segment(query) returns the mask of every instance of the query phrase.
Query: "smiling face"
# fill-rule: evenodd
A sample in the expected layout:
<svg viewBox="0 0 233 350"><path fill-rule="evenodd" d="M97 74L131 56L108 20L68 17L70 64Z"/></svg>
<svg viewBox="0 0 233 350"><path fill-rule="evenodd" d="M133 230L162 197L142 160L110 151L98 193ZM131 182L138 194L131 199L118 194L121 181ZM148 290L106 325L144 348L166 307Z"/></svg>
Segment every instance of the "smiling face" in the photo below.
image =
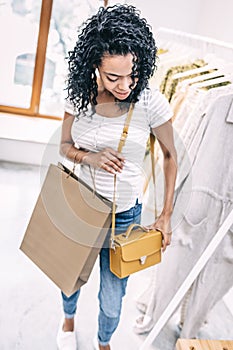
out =
<svg viewBox="0 0 233 350"><path fill-rule="evenodd" d="M102 89L106 90L119 100L125 100L130 94L132 90L136 86L138 79L136 76L134 79L134 86L132 86L133 82L132 76L133 64L133 55L130 53L124 56L122 55L112 55L106 54L102 59L101 64L102 65L98 66L100 80L98 85Z"/></svg>

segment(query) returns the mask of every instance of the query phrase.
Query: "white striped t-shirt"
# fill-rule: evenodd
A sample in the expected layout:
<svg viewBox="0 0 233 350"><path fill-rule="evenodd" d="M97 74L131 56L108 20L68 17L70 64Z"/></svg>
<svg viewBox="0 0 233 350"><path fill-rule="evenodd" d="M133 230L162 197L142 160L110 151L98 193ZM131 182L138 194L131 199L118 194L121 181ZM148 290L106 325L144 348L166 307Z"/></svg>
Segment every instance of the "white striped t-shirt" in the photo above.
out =
<svg viewBox="0 0 233 350"><path fill-rule="evenodd" d="M172 112L168 102L158 89L152 91L151 89L146 89L141 93L139 101L135 105L128 133L127 139L122 151L125 158L125 164L122 173L117 173L117 193L116 198L117 212L121 212L129 209L135 205L136 199L142 202L143 180L143 163L147 142L151 129L160 126L172 117ZM96 113L89 117L91 107L85 115L81 115L74 120L72 127L72 137L77 148L82 148L94 152L100 151L107 147L117 150L119 141L127 114L126 113L118 117L105 117ZM93 187L93 176L95 172L95 185L97 192L112 201L113 197L113 180L114 176L102 169L91 169L86 165L81 165L79 175L89 186ZM71 105L67 103L65 111L73 115L73 109Z"/></svg>

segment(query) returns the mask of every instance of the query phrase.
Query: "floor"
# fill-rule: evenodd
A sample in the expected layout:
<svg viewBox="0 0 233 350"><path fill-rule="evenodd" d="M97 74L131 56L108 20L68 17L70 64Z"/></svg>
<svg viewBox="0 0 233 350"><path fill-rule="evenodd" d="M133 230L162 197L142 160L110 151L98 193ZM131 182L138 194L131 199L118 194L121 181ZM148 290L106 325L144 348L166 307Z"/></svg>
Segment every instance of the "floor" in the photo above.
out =
<svg viewBox="0 0 233 350"><path fill-rule="evenodd" d="M55 340L58 327L62 314L60 291L19 249L25 230L36 200L41 185L40 168L36 166L4 162L0 162L0 187L1 191L0 204L1 239L0 254L1 287L0 292L0 350L56 350ZM128 293L124 300L122 316L120 324L112 339L112 350L137 350L142 345L146 335L136 335L133 330L133 325L139 313L136 307L136 300L150 282L150 269L131 276L128 286ZM92 350L92 340L96 333L98 308L97 294L98 290L98 262L97 262L88 283L83 287L78 308L77 327L78 350ZM233 314L230 310L228 303L220 301L208 317L208 323L200 330L200 337L212 339L233 339ZM179 334L177 324L177 314L175 314L163 329L155 340L152 348L156 350L173 350ZM229 303L232 294L226 297Z"/></svg>

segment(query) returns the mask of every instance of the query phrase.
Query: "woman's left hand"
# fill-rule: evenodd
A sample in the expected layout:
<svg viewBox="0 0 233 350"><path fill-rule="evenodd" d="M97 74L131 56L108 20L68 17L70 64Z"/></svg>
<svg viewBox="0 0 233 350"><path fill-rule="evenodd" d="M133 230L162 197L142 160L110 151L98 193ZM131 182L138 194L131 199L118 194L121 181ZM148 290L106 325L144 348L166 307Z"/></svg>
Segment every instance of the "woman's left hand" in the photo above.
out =
<svg viewBox="0 0 233 350"><path fill-rule="evenodd" d="M171 219L170 215L168 216L161 214L155 222L147 227L147 228L152 229L156 229L162 233L163 240L162 241L162 250L163 252L167 249L165 248L171 244L171 238L172 234L171 227Z"/></svg>

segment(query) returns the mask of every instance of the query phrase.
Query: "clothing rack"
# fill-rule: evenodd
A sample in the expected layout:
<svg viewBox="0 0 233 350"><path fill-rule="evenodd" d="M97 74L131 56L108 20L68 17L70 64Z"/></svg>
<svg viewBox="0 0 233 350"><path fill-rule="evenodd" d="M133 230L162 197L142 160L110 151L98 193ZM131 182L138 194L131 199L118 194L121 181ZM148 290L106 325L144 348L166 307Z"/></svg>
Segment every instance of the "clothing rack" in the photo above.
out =
<svg viewBox="0 0 233 350"><path fill-rule="evenodd" d="M227 217L209 244L179 288L157 321L141 346L139 350L148 350L152 349L151 345L159 333L165 325L184 297L195 280L223 239L233 223L233 209ZM233 56L233 44L228 43L202 36L162 27L160 27L156 32L159 47L164 48L163 45L170 42L174 43L179 43L185 46L189 46L197 50L203 58L206 54L212 54L228 62L232 62Z"/></svg>
<svg viewBox="0 0 233 350"><path fill-rule="evenodd" d="M177 307L188 290L208 261L230 228L233 222L233 209L227 217L205 250L192 269L168 305L161 315L160 317L143 343L139 350L149 350L152 343L156 337L162 329Z"/></svg>
<svg viewBox="0 0 233 350"><path fill-rule="evenodd" d="M233 44L207 37L176 30L171 29L163 27L159 27L155 34L160 45L160 41L167 42L171 41L171 39L178 43L185 45L190 46L199 50L201 55L203 56L210 53L229 61L232 62L233 58Z"/></svg>
<svg viewBox="0 0 233 350"><path fill-rule="evenodd" d="M211 38L194 34L188 33L181 31L163 27L159 27L155 33L156 38L158 42L158 47L163 49L163 45L172 41L172 43L179 43L184 46L191 47L199 52L200 58L205 56L209 54L217 57L229 62L233 62L233 44L225 42ZM151 177L151 173L144 185L144 190L144 195L149 185Z"/></svg>

